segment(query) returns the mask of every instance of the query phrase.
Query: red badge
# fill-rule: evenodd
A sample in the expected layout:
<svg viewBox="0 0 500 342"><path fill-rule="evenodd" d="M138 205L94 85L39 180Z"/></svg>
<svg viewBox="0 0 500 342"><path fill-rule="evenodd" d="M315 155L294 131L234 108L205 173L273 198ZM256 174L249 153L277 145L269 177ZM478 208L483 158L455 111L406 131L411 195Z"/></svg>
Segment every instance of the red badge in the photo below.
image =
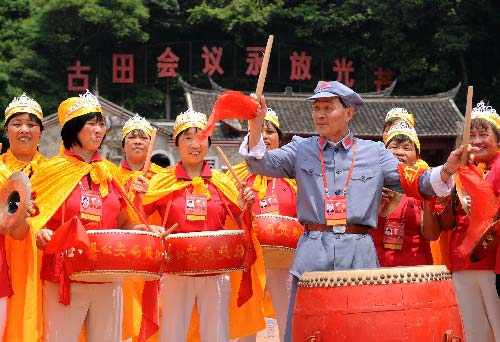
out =
<svg viewBox="0 0 500 342"><path fill-rule="evenodd" d="M102 198L99 192L90 190L81 189L81 193L80 214L81 218L93 221L101 221L102 215Z"/></svg>
<svg viewBox="0 0 500 342"><path fill-rule="evenodd" d="M392 220L388 219L385 224L384 228L384 232L383 243L385 249L398 250L402 250L403 246L404 230L404 224L398 220Z"/></svg>
<svg viewBox="0 0 500 342"><path fill-rule="evenodd" d="M329 226L338 226L347 224L347 205L346 196L326 196L324 206L325 210L325 214L326 224Z"/></svg>
<svg viewBox="0 0 500 342"><path fill-rule="evenodd" d="M263 199L259 201L260 211L261 209L261 214L279 214L279 206L277 198L277 196L273 194L274 195L264 197Z"/></svg>
<svg viewBox="0 0 500 342"><path fill-rule="evenodd" d="M186 207L185 211L186 215L186 219L191 221L204 220L206 219L207 211L207 200L205 195L193 194L186 194Z"/></svg>

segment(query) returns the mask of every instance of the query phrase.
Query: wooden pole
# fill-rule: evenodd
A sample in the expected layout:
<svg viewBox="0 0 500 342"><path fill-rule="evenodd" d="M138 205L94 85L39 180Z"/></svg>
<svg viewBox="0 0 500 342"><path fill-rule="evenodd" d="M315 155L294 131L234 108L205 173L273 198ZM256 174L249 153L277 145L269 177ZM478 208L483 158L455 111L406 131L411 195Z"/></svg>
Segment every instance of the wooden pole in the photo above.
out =
<svg viewBox="0 0 500 342"><path fill-rule="evenodd" d="M265 81L267 73L268 65L274 37L273 35L269 35L267 43L260 71L255 93L257 97L257 100L260 104L260 99L262 95Z"/></svg>
<svg viewBox="0 0 500 342"><path fill-rule="evenodd" d="M145 176L146 176L151 166L151 161L152 153L155 141L157 130L156 128L153 128L151 137L146 156L145 162L142 170L142 174Z"/></svg>
<svg viewBox="0 0 500 342"><path fill-rule="evenodd" d="M461 161L463 165L466 165L468 162L469 155L467 151L467 148L470 142L470 134L471 116L472 108L473 90L473 86L468 86L467 99L465 116L463 136L463 144L464 150L462 155L462 159Z"/></svg>

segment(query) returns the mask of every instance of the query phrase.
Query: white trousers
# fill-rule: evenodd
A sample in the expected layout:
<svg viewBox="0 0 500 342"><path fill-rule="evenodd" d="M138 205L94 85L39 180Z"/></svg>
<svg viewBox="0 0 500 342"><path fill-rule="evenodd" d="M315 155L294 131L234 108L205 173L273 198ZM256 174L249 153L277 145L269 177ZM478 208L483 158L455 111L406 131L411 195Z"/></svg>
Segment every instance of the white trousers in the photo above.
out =
<svg viewBox="0 0 500 342"><path fill-rule="evenodd" d="M87 342L120 342L122 335L122 308L123 304L121 283L88 284L78 283L72 283L70 291L70 305L66 306L59 303L59 283L44 281L43 286L44 335L44 342L77 342L83 325L85 323Z"/></svg>
<svg viewBox="0 0 500 342"><path fill-rule="evenodd" d="M279 333L280 342L284 342L285 331L290 300L291 284L292 277L288 269L266 269L266 289L269 293L271 297L274 310L276 317ZM240 339L241 342L255 342L258 335L254 334Z"/></svg>
<svg viewBox="0 0 500 342"><path fill-rule="evenodd" d="M0 341L4 340L3 339L4 334L6 326L7 314L7 301L8 297L4 297L0 298Z"/></svg>
<svg viewBox="0 0 500 342"><path fill-rule="evenodd" d="M467 342L500 342L500 300L497 294L495 284L495 275L494 271L484 270L465 270L452 273L452 279L459 305L463 323L465 336Z"/></svg>
<svg viewBox="0 0 500 342"><path fill-rule="evenodd" d="M163 275L160 281L160 308L161 312L159 334L159 342L178 342L185 341L190 324L193 308L196 303L199 316L201 342L229 342L229 309L231 294L229 275L223 274L221 275L197 277L170 275Z"/></svg>

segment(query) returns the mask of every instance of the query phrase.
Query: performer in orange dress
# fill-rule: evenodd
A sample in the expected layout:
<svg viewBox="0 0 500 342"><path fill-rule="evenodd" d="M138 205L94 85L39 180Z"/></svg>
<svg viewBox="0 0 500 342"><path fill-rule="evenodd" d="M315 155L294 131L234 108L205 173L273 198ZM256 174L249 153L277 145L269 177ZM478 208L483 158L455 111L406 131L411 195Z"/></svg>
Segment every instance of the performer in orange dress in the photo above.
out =
<svg viewBox="0 0 500 342"><path fill-rule="evenodd" d="M440 217L442 229L452 229L450 241L450 261L454 287L461 312L466 341L500 341L500 302L495 287L495 250L490 251L480 262L471 262L469 255L463 255L459 247L468 239L469 223L469 218L463 209L455 192ZM476 147L481 150L474 154L474 161L483 172L484 180L490 185L497 199L500 194L500 117L492 107L485 105L482 101L472 110L471 117L470 141L472 146ZM474 206L474 202L470 202L470 198L464 198L469 206Z"/></svg>
<svg viewBox="0 0 500 342"><path fill-rule="evenodd" d="M4 226L4 222L0 222L0 341L4 339L4 334L7 321L7 298L13 294L9 272L9 266L7 262L5 250L5 240L6 236L16 240L24 240L28 234L29 230L29 222L25 219L24 224L14 227L10 227ZM0 163L0 189L11 174L4 164ZM32 203L30 209L25 213L26 217L30 216L33 207Z"/></svg>
<svg viewBox="0 0 500 342"><path fill-rule="evenodd" d="M33 235L29 235L26 239L16 240L9 236L5 236L5 247L7 262L11 270L10 274L13 292L8 301L8 314L5 341L35 341L42 334L42 322L37 318L41 316L41 293L39 281L39 270L41 262ZM4 154L0 155L0 160L11 173L22 171L31 177L39 168L40 164L47 160L38 150L39 141L44 128L43 123L43 114L42 109L38 102L24 94L14 98L5 110L5 120L4 129L9 142L9 148Z"/></svg>
<svg viewBox="0 0 500 342"><path fill-rule="evenodd" d="M241 180L245 181L246 185L252 188L258 200L254 202L252 209L253 214L277 214L296 218L296 185L295 180L287 178L275 178L263 176L253 175L248 171L245 161L235 166L235 170ZM279 269L275 268L271 269L266 267L266 282L265 287L269 294L272 301L272 308L276 316L279 331L280 341L284 342L284 333L286 325L288 308L290 300L291 282L291 275L288 269ZM282 144L283 137L278 116L274 110L268 107L262 129L262 135L267 150L272 150L277 148ZM247 342L256 341L256 335L252 335L240 340Z"/></svg>
<svg viewBox="0 0 500 342"><path fill-rule="evenodd" d="M209 137L198 142L198 132L206 126L207 120L206 115L190 109L178 115L174 127L174 138L181 160L176 166L154 176L149 184L150 188L143 201L147 215L157 210L164 218L166 227L179 223L175 233L214 231L227 229L230 221L235 228L235 223L230 218L240 217L243 206L253 204L254 196L250 188L241 189L239 193L229 178L222 173L212 170L204 159L211 143ZM193 308L195 304L199 315L201 341L226 342L231 338L245 336L260 330L265 326L261 310L262 296L255 271L252 266L253 297L238 309L235 300L242 272L231 272L231 281L227 273L204 276L188 276L164 274L160 282L160 315L159 342L174 342L185 341L190 323ZM263 269L261 257L256 260ZM256 308L253 312L248 307Z"/></svg>
<svg viewBox="0 0 500 342"><path fill-rule="evenodd" d="M379 217L377 230L370 232L376 248L381 267L425 265L433 263L429 241L437 239L440 232L439 222L431 212L430 204L426 202L427 212L423 214L424 201L413 198L403 194L399 203L392 213L385 217ZM399 121L387 131L385 146L402 163L414 166L420 155L420 143L416 131L404 121ZM428 218L423 220L422 216L427 214Z"/></svg>
<svg viewBox="0 0 500 342"><path fill-rule="evenodd" d="M69 98L61 103L58 109L58 114L62 127L61 134L65 150L61 155L51 158L43 166L32 178L33 189L38 193L40 214L30 221L36 236L37 246L43 250L51 241L54 235L70 220L80 221L85 229L144 229L134 212L124 199L126 195L117 178L117 167L113 164L100 156L98 150L102 143L106 133L106 127L103 111L96 97L88 92L78 97ZM97 283L71 282L64 270L63 259L60 255L44 253L40 277L43 281L44 342L72 342L77 341L84 323L88 342L107 341L114 342L122 341L122 292L120 283ZM88 207L87 202L91 202L95 204Z"/></svg>

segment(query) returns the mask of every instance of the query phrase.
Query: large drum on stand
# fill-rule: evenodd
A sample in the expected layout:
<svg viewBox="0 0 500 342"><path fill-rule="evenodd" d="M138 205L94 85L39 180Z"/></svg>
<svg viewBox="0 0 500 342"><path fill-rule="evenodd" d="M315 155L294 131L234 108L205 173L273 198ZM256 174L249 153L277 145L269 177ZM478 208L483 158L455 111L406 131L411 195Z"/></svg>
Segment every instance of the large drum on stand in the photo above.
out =
<svg viewBox="0 0 500 342"><path fill-rule="evenodd" d="M64 253L64 261L66 270L71 280L91 282L147 281L160 279L162 266L165 256L163 242L160 235L144 231L134 230L110 229L106 230L87 230L90 244L89 253L83 253L76 251Z"/></svg>
<svg viewBox="0 0 500 342"><path fill-rule="evenodd" d="M452 342L465 341L459 310L451 280L451 275L445 266L417 266L373 269L323 272L308 272L303 274L299 281L293 317L293 342L344 342L360 341L401 342L405 341L420 342Z"/></svg>

